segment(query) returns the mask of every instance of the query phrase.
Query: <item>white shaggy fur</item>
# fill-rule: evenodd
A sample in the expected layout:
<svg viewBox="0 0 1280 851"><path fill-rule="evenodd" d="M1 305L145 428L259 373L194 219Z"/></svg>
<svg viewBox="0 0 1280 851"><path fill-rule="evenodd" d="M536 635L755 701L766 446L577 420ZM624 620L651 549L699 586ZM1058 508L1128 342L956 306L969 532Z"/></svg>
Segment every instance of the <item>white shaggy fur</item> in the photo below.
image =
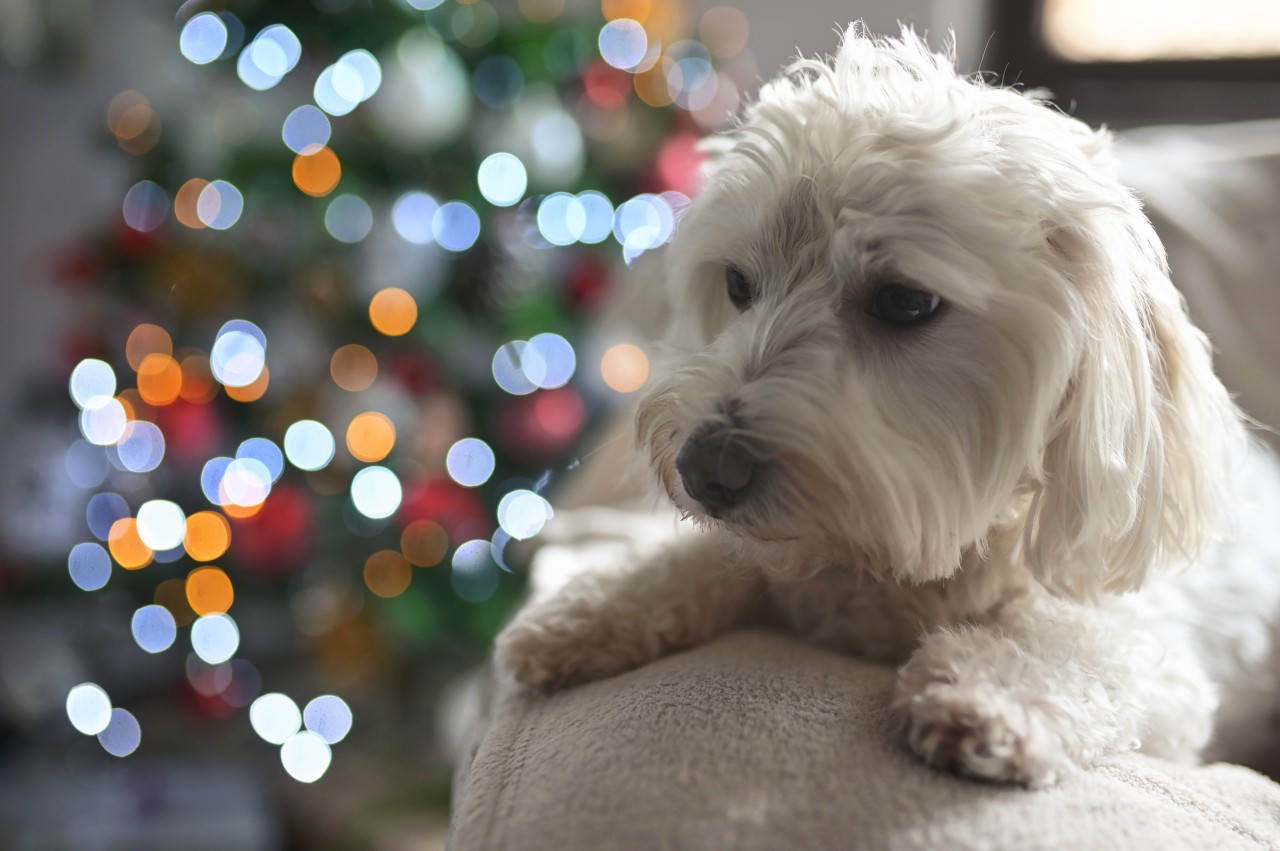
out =
<svg viewBox="0 0 1280 851"><path fill-rule="evenodd" d="M1280 478L1271 459L1251 445L1240 415L1212 370L1210 351L1168 278L1163 250L1134 196L1117 182L1108 138L1027 95L961 77L908 30L901 39L873 39L855 25L830 63L801 60L763 90L739 127L719 139L708 183L681 223L670 260L674 355L649 388L637 418L638 444L670 499L699 528L656 559L580 580L519 614L498 640L497 659L527 685L557 687L614 674L702 641L764 610L811 639L901 666L895 700L911 748L928 762L976 777L1044 786L1110 752L1136 748L1171 759L1194 760L1209 742L1219 715L1219 754L1239 758L1268 716L1277 678L1273 624L1280 602ZM728 430L764 471L743 504L709 512L685 490L674 461L690 434L712 422ZM867 311L876 290L890 282L938 294L945 306L933 320L911 329L891 328ZM740 269L757 289L751 306L739 314L726 295L725 269Z"/></svg>

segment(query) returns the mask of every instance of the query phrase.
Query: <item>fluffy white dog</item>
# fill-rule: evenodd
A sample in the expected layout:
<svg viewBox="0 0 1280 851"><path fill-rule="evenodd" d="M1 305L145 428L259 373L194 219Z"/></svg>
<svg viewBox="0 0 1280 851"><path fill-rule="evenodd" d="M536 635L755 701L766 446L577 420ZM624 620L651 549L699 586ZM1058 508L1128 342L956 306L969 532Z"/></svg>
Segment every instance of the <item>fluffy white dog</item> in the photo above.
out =
<svg viewBox="0 0 1280 851"><path fill-rule="evenodd" d="M523 683L548 689L606 677L703 641L765 610L811 640L901 666L894 702L910 748L929 763L981 778L1043 786L1111 752L1134 749L1176 760L1197 759L1219 724L1216 755L1235 757L1261 734L1276 686L1274 617L1280 606L1280 480L1269 458L1251 446L1241 416L1212 370L1210 350L1168 277L1163 250L1133 195L1117 181L1108 137L1027 95L964 78L909 31L900 39L873 39L855 25L830 63L801 60L764 89L739 126L717 141L708 183L681 222L670 259L676 356L642 401L637 420L638 444L670 499L698 528L658 558L580 579L520 613L498 640L497 659Z"/></svg>

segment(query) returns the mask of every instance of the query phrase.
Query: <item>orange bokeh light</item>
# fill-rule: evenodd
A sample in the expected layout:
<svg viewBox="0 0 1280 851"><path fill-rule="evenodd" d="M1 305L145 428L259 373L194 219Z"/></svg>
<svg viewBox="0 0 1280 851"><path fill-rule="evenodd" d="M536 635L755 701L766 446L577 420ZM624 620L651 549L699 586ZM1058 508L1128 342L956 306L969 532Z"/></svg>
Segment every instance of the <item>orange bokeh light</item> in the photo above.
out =
<svg viewBox="0 0 1280 851"><path fill-rule="evenodd" d="M382 550L371 555L364 564L363 575L365 584L373 594L386 598L396 597L404 593L412 579L412 567L406 558L399 552L392 550Z"/></svg>
<svg viewBox="0 0 1280 851"><path fill-rule="evenodd" d="M143 323L133 329L126 342L126 358L131 368L136 371L140 369L147 356L154 354L171 355L173 351L171 337L162 327L152 324Z"/></svg>
<svg viewBox="0 0 1280 851"><path fill-rule="evenodd" d="M403 289L395 288L386 288L375 294L370 303L369 314L371 322L378 331L388 336L401 336L407 333L417 321L418 307L413 297Z"/></svg>
<svg viewBox="0 0 1280 851"><path fill-rule="evenodd" d="M358 414L349 424L346 434L346 445L352 456L363 462L377 462L386 457L394 446L396 438L396 428L387 415L374 411Z"/></svg>
<svg viewBox="0 0 1280 851"><path fill-rule="evenodd" d="M410 563L419 567L430 567L438 564L443 560L448 548L448 535L440 524L428 519L419 519L407 525L401 535L401 551Z"/></svg>
<svg viewBox="0 0 1280 851"><path fill-rule="evenodd" d="M268 388L270 378L268 368L264 366L259 376L251 383L242 387L226 386L225 391L231 399L244 403L256 401L262 397Z"/></svg>
<svg viewBox="0 0 1280 851"><path fill-rule="evenodd" d="M185 596L192 610L198 615L203 616L223 613L229 610L234 601L234 590L230 580L224 571L216 567L206 566L197 569L188 574L185 589Z"/></svg>
<svg viewBox="0 0 1280 851"><path fill-rule="evenodd" d="M524 17L534 23L546 23L553 20L563 13L565 6L565 0L517 0L517 6Z"/></svg>
<svg viewBox="0 0 1280 851"><path fill-rule="evenodd" d="M295 159L292 168L293 180L298 189L307 194L316 197L325 196L335 189L341 179L341 164L335 153L327 147L321 147L313 152L298 155Z"/></svg>
<svg viewBox="0 0 1280 851"><path fill-rule="evenodd" d="M358 344L349 344L341 347L335 351L330 364L330 373L333 380L340 388L352 392L357 392L368 388L376 379L378 371L378 362L373 353L366 347Z"/></svg>
<svg viewBox="0 0 1280 851"><path fill-rule="evenodd" d="M187 554L196 561L210 561L221 557L229 548L231 537L230 525L224 516L214 511L201 511L187 517L184 544Z"/></svg>
<svg viewBox="0 0 1280 851"><path fill-rule="evenodd" d="M197 206L200 195L210 183L202 178L191 178L182 185L175 195L173 207L175 217L184 225L192 229L201 229L206 226L199 218Z"/></svg>
<svg viewBox="0 0 1280 851"><path fill-rule="evenodd" d="M169 355L156 353L147 356L139 366L137 380L137 390L143 401L150 405L161 406L170 404L178 398L182 387L183 375L180 365Z"/></svg>
<svg viewBox="0 0 1280 851"><path fill-rule="evenodd" d="M151 563L154 553L141 539L138 532L136 520L130 516L115 521L108 534L108 548L112 556L120 566L128 570L137 570L145 567Z"/></svg>
<svg viewBox="0 0 1280 851"><path fill-rule="evenodd" d="M245 519L253 517L260 512L264 503L261 502L251 506L242 506L231 503L227 503L221 507L224 513L229 517L235 519Z"/></svg>
<svg viewBox="0 0 1280 851"><path fill-rule="evenodd" d="M649 370L648 356L637 346L625 343L616 345L607 350L601 360L601 374L605 382L611 389L621 393L630 393L640 389L648 378Z"/></svg>

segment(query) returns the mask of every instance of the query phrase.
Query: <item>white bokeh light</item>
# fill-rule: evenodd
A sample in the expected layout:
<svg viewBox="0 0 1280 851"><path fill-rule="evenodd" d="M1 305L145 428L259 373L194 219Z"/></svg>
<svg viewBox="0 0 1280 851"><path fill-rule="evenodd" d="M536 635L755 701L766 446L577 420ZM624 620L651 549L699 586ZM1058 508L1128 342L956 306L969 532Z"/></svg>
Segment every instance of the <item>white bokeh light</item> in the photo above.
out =
<svg viewBox="0 0 1280 851"><path fill-rule="evenodd" d="M501 389L514 395L527 395L537 389L538 385L529 378L529 374L540 376L545 374L546 369L537 350L531 349L526 341L516 340L503 345L495 353L491 367L495 381Z"/></svg>
<svg viewBox="0 0 1280 851"><path fill-rule="evenodd" d="M450 251L459 252L465 251L474 245L480 234L480 220L474 208L464 202L458 201L451 201L437 209L432 218L432 235L436 242L442 247Z"/></svg>
<svg viewBox="0 0 1280 851"><path fill-rule="evenodd" d="M477 438L464 438L454 443L446 454L446 468L450 477L459 484L469 487L476 487L488 481L495 469L495 454L487 443Z"/></svg>
<svg viewBox="0 0 1280 851"><path fill-rule="evenodd" d="M487 201L496 206L505 207L518 203L524 195L528 186L528 179L526 169L518 157L510 153L500 152L488 156L481 164L478 170L477 178L480 191Z"/></svg>
<svg viewBox="0 0 1280 851"><path fill-rule="evenodd" d="M162 432L155 424L145 421L132 421L127 424L121 438L114 449L123 469L137 473L149 472L157 468L163 460L165 451L165 442Z"/></svg>
<svg viewBox="0 0 1280 851"><path fill-rule="evenodd" d="M490 598L496 590L499 580L498 569L492 554L491 543L486 540L473 540L463 543L455 552L451 566L451 582L454 592L461 598L470 602L482 602Z"/></svg>
<svg viewBox="0 0 1280 851"><path fill-rule="evenodd" d="M644 27L637 21L626 18L620 18L609 22L601 29L598 39L598 45L601 56L609 65L624 70L630 70L637 67L645 58L648 48L648 39Z"/></svg>
<svg viewBox="0 0 1280 851"><path fill-rule="evenodd" d="M240 444L236 453L236 459L253 459L262 464L268 471L272 482L277 481L282 474L284 467L284 455L280 448L270 439L259 437L247 439Z"/></svg>
<svg viewBox="0 0 1280 851"><path fill-rule="evenodd" d="M69 381L69 390L73 402L82 409L97 399L114 397L117 385L117 380L113 369L106 362L96 359L86 359L79 362L72 372Z"/></svg>
<svg viewBox="0 0 1280 851"><path fill-rule="evenodd" d="M257 380L265 366L265 347L258 339L245 331L231 330L219 335L210 353L210 366L214 376L219 382L228 387L245 387Z"/></svg>
<svg viewBox="0 0 1280 851"><path fill-rule="evenodd" d="M128 711L120 708L111 709L109 724L97 736L99 743L110 754L117 757L125 757L134 752L140 744L141 736L140 726L135 716Z"/></svg>
<svg viewBox="0 0 1280 851"><path fill-rule="evenodd" d="M576 354L571 344L562 336L552 333L544 333L535 336L529 340L525 351L526 377L540 388L551 389L562 387L572 379L576 369ZM528 356L531 352L537 355L536 361L540 366L540 372L536 373L530 371L529 364L536 362Z"/></svg>
<svg viewBox="0 0 1280 851"><path fill-rule="evenodd" d="M313 420L302 420L291 425L286 432L284 440L284 452L289 461L297 468L308 471L323 469L333 459L336 447L333 435L323 424Z"/></svg>
<svg viewBox="0 0 1280 851"><path fill-rule="evenodd" d="M114 444L123 437L128 424L128 416L122 404L115 397L97 396L84 406L80 414L79 421L82 434L87 441L96 445L105 446Z"/></svg>
<svg viewBox="0 0 1280 851"><path fill-rule="evenodd" d="M313 153L326 145L331 137L332 129L330 121L323 111L314 106L307 104L294 109L286 118L282 126L282 138L288 148L296 153L306 155Z"/></svg>
<svg viewBox="0 0 1280 851"><path fill-rule="evenodd" d="M182 509L173 501L156 499L147 501L139 509L137 515L137 531L142 542L155 551L165 551L180 546L185 534L186 518Z"/></svg>
<svg viewBox="0 0 1280 851"><path fill-rule="evenodd" d="M177 636L177 628L174 616L162 605L146 605L136 610L131 620L131 631L135 641L140 648L149 653L154 654L162 652L172 646Z"/></svg>
<svg viewBox="0 0 1280 851"><path fill-rule="evenodd" d="M211 228L219 230L229 229L239 220L243 212L244 202L242 193L232 184L224 180L214 180L202 189L197 199L197 215L201 222Z"/></svg>
<svg viewBox="0 0 1280 851"><path fill-rule="evenodd" d="M324 695L311 700L306 706L303 712L303 718L306 728L320 736L327 744L333 745L343 740L351 729L353 720L352 713L347 703L335 695Z"/></svg>
<svg viewBox="0 0 1280 851"><path fill-rule="evenodd" d="M269 496L273 480L271 472L267 466L255 458L250 457L238 458L228 464L223 474L219 488L219 494L227 504L248 507L259 505Z"/></svg>
<svg viewBox="0 0 1280 851"><path fill-rule="evenodd" d="M99 686L93 683L83 683L70 689L66 701L66 711L69 719L74 728L85 735L96 735L106 729L111 719L111 702L105 691Z"/></svg>
<svg viewBox="0 0 1280 851"><path fill-rule="evenodd" d="M222 483L227 469L234 459L222 455L209 460L202 468L201 477L201 489L207 500L213 504L221 506L228 502L222 491Z"/></svg>
<svg viewBox="0 0 1280 851"><path fill-rule="evenodd" d="M585 208L577 197L569 193L559 192L545 197L539 206L537 214L537 223L540 234L550 243L559 246L566 246L574 243L585 233L587 222L587 213Z"/></svg>
<svg viewBox="0 0 1280 851"><path fill-rule="evenodd" d="M200 659L212 665L220 664L229 660L239 648L239 631L233 619L228 615L219 613L203 616L197 619L191 629L191 641L193 650Z"/></svg>
<svg viewBox="0 0 1280 851"><path fill-rule="evenodd" d="M303 731L290 738L281 748L281 761L287 773L294 779L304 783L311 783L321 778L331 764L332 755L330 747L321 736L313 732Z"/></svg>
<svg viewBox="0 0 1280 851"><path fill-rule="evenodd" d="M167 216L169 201L168 196L164 189L151 180L143 180L131 187L125 196L122 205L122 214L127 224L132 228L140 232L151 232L160 226Z"/></svg>
<svg viewBox="0 0 1280 851"><path fill-rule="evenodd" d="M605 240L613 233L614 209L612 202L602 193L593 190L589 190L578 194L577 198L583 209L586 217L586 224L578 240L588 244L597 244Z"/></svg>
<svg viewBox="0 0 1280 851"><path fill-rule="evenodd" d="M433 242L432 222L439 205L433 197L424 192L413 191L403 194L393 206L392 215L393 226L399 235L408 242L423 245Z"/></svg>
<svg viewBox="0 0 1280 851"><path fill-rule="evenodd" d="M372 466L361 470L354 476L351 485L351 497L356 509L363 515L371 519L383 519L391 516L399 507L402 497L402 488L399 480L391 470L381 466Z"/></svg>
<svg viewBox="0 0 1280 851"><path fill-rule="evenodd" d="M279 693L268 693L257 698L250 706L249 714L250 722L255 732L265 741L272 744L283 745L301 729L302 715L296 703L286 695Z"/></svg>
<svg viewBox="0 0 1280 851"><path fill-rule="evenodd" d="M70 552L68 558L68 570L72 580L79 589L86 591L95 591L105 586L110 578L112 570L111 559L105 548L96 543L78 543Z"/></svg>
<svg viewBox="0 0 1280 851"><path fill-rule="evenodd" d="M373 225L373 213L368 203L361 197L350 194L336 196L327 206L324 219L326 229L330 235L341 242L352 244L362 241L371 232Z"/></svg>
<svg viewBox="0 0 1280 851"><path fill-rule="evenodd" d="M516 540L526 540L538 534L554 513L548 501L537 493L528 490L520 489L506 494L499 503L497 514L500 527Z"/></svg>
<svg viewBox="0 0 1280 851"><path fill-rule="evenodd" d="M179 48L183 56L195 64L207 64L219 58L226 47L228 39L228 31L226 25L216 13L204 12L194 16L186 22L181 31L179 39Z"/></svg>

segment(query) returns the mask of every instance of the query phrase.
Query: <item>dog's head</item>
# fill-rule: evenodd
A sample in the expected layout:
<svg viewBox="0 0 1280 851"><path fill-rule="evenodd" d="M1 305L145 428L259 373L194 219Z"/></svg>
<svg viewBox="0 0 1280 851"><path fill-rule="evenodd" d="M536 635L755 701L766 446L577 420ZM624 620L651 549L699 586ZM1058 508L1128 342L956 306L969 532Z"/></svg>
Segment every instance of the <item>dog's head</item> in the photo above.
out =
<svg viewBox="0 0 1280 851"><path fill-rule="evenodd" d="M964 78L909 31L896 40L872 39L854 27L831 62L800 61L764 89L739 126L720 140L706 185L682 221L670 256L674 352L640 405L637 438L664 488L680 510L733 534L779 574L844 561L908 582L947 577L999 527L1022 531L1018 555L1050 589L1075 596L1137 587L1154 566L1197 550L1212 533L1227 471L1226 445L1240 431L1237 412L1212 370L1207 342L1191 324L1168 277L1162 248L1133 195L1117 182L1107 137L1025 95Z"/></svg>

